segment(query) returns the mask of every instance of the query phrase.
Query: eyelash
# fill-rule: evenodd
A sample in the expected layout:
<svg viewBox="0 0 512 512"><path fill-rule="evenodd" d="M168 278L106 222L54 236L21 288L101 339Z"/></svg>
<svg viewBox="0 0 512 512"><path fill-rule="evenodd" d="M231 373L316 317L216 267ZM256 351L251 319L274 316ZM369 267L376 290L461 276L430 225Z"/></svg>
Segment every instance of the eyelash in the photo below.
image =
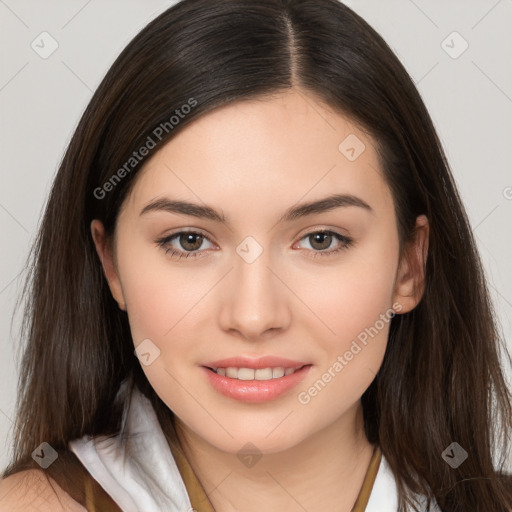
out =
<svg viewBox="0 0 512 512"><path fill-rule="evenodd" d="M199 257L200 251L196 250L195 252L185 251L179 251L175 249L167 247L172 240L183 234L191 234L198 235L211 242L211 240L200 232L194 231L181 231L156 240L157 245L165 250L165 254L170 254L171 257L179 259L182 258L191 258ZM309 257L315 258L319 256L330 256L347 249L353 245L353 239L331 230L319 230L305 234L300 240L316 234L324 234L333 235L341 244L337 249L326 251L314 251Z"/></svg>

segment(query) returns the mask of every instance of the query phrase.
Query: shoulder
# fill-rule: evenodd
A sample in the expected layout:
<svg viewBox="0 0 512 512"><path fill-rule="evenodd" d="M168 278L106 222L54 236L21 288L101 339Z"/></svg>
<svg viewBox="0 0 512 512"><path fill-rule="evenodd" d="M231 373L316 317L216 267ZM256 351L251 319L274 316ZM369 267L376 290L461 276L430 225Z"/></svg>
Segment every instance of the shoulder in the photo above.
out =
<svg viewBox="0 0 512 512"><path fill-rule="evenodd" d="M34 469L29 469L11 475L4 479L0 480L0 512L87 512L87 509L71 498L52 478L47 476L42 470Z"/></svg>

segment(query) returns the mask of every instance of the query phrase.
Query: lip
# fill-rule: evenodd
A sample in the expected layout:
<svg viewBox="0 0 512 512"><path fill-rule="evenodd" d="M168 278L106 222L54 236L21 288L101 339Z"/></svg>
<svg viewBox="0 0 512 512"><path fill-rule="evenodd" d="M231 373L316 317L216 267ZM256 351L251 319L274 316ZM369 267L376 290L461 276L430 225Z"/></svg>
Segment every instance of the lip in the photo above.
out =
<svg viewBox="0 0 512 512"><path fill-rule="evenodd" d="M233 357L206 363L202 366L214 369L232 367L243 368L258 369L271 367L300 368L309 363L296 361L276 356L265 356L258 358L249 358L242 356Z"/></svg>
<svg viewBox="0 0 512 512"><path fill-rule="evenodd" d="M312 366L310 363L302 367L290 365L289 367L300 368L290 375L268 380L239 380L219 375L211 369L205 366L201 368L212 387L218 392L229 398L242 402L253 403L265 402L274 400L283 395L304 380ZM270 366L285 366L283 365L269 365L268 360L258 368L264 368ZM254 368L256 369L259 367L242 365L238 367ZM215 362L224 364L232 359ZM257 364L262 363L258 359ZM251 363L256 364L254 360ZM220 365L217 367L224 367Z"/></svg>

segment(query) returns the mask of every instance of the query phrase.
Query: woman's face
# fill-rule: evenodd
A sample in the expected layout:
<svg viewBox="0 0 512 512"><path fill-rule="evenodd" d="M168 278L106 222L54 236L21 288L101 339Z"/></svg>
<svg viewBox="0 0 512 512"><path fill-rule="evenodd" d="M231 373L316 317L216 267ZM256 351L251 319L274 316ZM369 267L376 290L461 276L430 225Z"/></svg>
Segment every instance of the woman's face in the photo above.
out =
<svg viewBox="0 0 512 512"><path fill-rule="evenodd" d="M92 230L114 298L126 304L133 340L145 374L158 395L172 409L184 427L220 449L234 453L248 441L267 453L288 449L338 421L355 408L378 371L385 352L390 320L395 312L405 313L417 303L411 296L412 276L405 264L399 265L399 244L393 199L382 175L372 139L345 118L326 107L311 94L296 90L276 96L227 105L198 119L158 150L144 166L118 217L114 251L118 262L114 269L109 251L101 253L101 224L94 220ZM195 206L173 208L175 200ZM209 367L232 368L215 374ZM226 358L246 358L225 363ZM339 199L321 203L337 195Z"/></svg>

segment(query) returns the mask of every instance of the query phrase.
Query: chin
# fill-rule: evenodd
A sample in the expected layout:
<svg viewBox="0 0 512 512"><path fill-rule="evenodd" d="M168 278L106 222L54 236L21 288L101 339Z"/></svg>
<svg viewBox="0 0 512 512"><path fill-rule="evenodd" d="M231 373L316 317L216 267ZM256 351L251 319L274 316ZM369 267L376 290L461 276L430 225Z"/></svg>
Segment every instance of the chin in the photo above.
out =
<svg viewBox="0 0 512 512"><path fill-rule="evenodd" d="M240 457L245 453L253 452L257 454L270 454L282 452L291 449L304 440L305 436L298 432L290 432L290 430L285 428L282 432L268 435L271 430L267 429L263 431L259 429L230 429L229 431L233 438L224 435L219 437L211 437L211 431L202 435L198 434L210 444L219 450L236 455Z"/></svg>

